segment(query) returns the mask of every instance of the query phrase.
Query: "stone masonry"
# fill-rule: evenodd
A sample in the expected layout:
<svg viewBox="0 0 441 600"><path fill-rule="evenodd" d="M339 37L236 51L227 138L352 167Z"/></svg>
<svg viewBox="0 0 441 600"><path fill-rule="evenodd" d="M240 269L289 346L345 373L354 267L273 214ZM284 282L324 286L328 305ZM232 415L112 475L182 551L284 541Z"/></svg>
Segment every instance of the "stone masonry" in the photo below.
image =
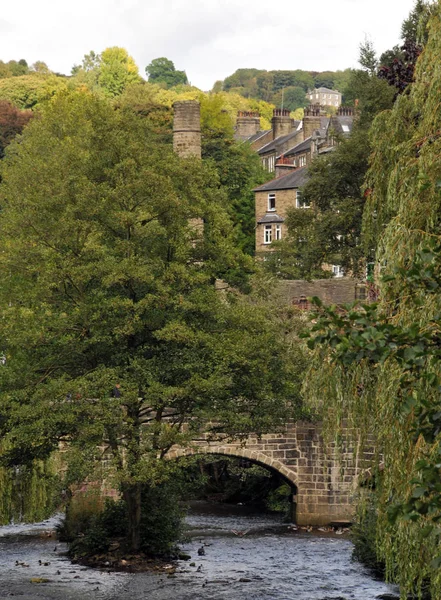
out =
<svg viewBox="0 0 441 600"><path fill-rule="evenodd" d="M173 145L175 153L184 158L193 156L201 159L201 137L200 114L200 103L194 100L183 101L175 102L173 106L174 110L173 133Z"/></svg>
<svg viewBox="0 0 441 600"><path fill-rule="evenodd" d="M313 424L305 423L289 423L284 430L278 433L264 435L260 438L250 437L244 443L201 440L197 441L189 448L173 448L168 456L173 459L190 454L212 454L241 457L278 471L292 487L294 507L293 516L299 525L325 525L330 523L349 522L353 517L353 508L352 501L358 482L358 477L367 467L372 456L369 450L360 453L350 441L337 448L335 442L325 443L321 433L321 427Z"/></svg>
<svg viewBox="0 0 441 600"><path fill-rule="evenodd" d="M296 189L284 189L275 191L276 201L276 207L275 212L282 217L286 216L288 209L292 208L296 206ZM255 208L256 220L266 214L268 209L268 201L269 191L257 191L255 194ZM264 242L263 225L258 224L255 229L256 241L255 249L257 254L261 252L266 252L274 250L271 246L271 244L265 244ZM286 227L284 223L281 224L282 232L282 240L286 235ZM273 230L273 240L275 240L275 230Z"/></svg>

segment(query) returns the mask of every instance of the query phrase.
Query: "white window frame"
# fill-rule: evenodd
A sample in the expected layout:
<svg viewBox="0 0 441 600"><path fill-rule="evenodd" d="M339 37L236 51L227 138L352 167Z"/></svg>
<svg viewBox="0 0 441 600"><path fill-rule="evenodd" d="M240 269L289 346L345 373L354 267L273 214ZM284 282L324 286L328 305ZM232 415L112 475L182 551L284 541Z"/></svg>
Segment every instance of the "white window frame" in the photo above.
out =
<svg viewBox="0 0 441 600"><path fill-rule="evenodd" d="M310 204L306 204L303 202L302 201L302 193L300 190L296 190L296 208L303 209L308 209L310 208Z"/></svg>
<svg viewBox="0 0 441 600"><path fill-rule="evenodd" d="M344 270L341 265L332 265L332 272L334 277L336 278L340 278L344 277Z"/></svg>
<svg viewBox="0 0 441 600"><path fill-rule="evenodd" d="M264 244L267 245L272 243L272 225L264 225Z"/></svg>
<svg viewBox="0 0 441 600"><path fill-rule="evenodd" d="M306 157L303 155L299 157L298 161L299 167L307 166L306 165Z"/></svg>
<svg viewBox="0 0 441 600"><path fill-rule="evenodd" d="M282 239L282 228L281 224L276 224L275 229L275 240L277 241Z"/></svg>
<svg viewBox="0 0 441 600"><path fill-rule="evenodd" d="M274 193L269 193L268 196L268 212L274 212L276 209L276 194Z"/></svg>

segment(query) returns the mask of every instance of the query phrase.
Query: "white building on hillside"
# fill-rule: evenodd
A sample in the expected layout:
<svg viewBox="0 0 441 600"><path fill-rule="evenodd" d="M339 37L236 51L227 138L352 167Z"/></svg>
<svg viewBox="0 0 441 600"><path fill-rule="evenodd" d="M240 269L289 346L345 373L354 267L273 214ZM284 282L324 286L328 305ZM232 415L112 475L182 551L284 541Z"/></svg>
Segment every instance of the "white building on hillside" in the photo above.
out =
<svg viewBox="0 0 441 600"><path fill-rule="evenodd" d="M331 90L325 87L321 87L308 92L307 96L311 104L318 104L323 106L327 106L340 107L342 100L342 95L339 91L335 90Z"/></svg>

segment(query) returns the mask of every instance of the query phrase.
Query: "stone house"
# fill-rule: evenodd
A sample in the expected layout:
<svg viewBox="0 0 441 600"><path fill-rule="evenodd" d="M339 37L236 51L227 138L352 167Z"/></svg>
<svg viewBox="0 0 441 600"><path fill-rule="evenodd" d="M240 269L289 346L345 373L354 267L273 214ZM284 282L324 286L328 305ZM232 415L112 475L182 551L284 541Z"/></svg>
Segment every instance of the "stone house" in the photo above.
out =
<svg viewBox="0 0 441 600"><path fill-rule="evenodd" d="M284 165L278 173L280 176L256 188L255 187L256 241L255 249L257 254L272 251L272 242L283 239L286 232L284 222L289 208L294 207L301 209L310 208L302 200L301 189L307 180L307 168L305 167L295 169L289 164L288 173L283 172Z"/></svg>
<svg viewBox="0 0 441 600"><path fill-rule="evenodd" d="M267 144L258 153L272 163L276 178L254 189L256 218L255 235L255 251L257 255L273 250L272 243L284 238L286 234L285 221L288 209L295 207L300 210L311 208L302 198L302 188L308 180L308 167L314 157L333 150L341 137L350 135L354 118L353 109L340 107L336 115L331 117L323 117L320 107L312 106L306 109L302 123L295 132L278 138ZM337 279L345 275L340 265L326 265ZM295 145L287 147L293 140Z"/></svg>
<svg viewBox="0 0 441 600"><path fill-rule="evenodd" d="M307 97L311 103L309 104L314 104L323 106L327 106L340 107L342 100L342 94L338 91L329 89L325 87L321 87L307 92Z"/></svg>
<svg viewBox="0 0 441 600"><path fill-rule="evenodd" d="M353 108L340 107L336 115L331 117L326 116L319 105L311 105L305 109L304 117L301 122L291 118L289 110L283 109L274 109L271 130L260 130L260 121L258 113L244 112L238 113L236 124L236 139L249 143L252 149L256 151L260 157L264 168L270 172L275 172L276 163L283 158L295 157L296 166L304 166L310 163L313 155L328 147L335 145L335 141L338 136L348 135L352 129L353 113Z"/></svg>
<svg viewBox="0 0 441 600"><path fill-rule="evenodd" d="M259 132L260 119L258 115L248 113L241 117L244 121L243 127L250 127L244 130L242 139L256 143L267 135L267 144L271 141L268 136L280 133L276 138L275 149L284 147L285 142L295 143L286 152L288 158L278 155L274 166L276 178L255 189L256 205L256 253L271 251L271 242L284 237L284 225L287 209L294 206L300 209L310 208L302 200L301 189L307 180L307 166L299 167L296 162L298 158L314 151L314 147L321 153L321 143L317 142L317 130L313 128L322 124L316 114L307 114L302 124L293 122L287 114L274 114L273 129L268 132ZM339 302L352 302L364 289L355 280L341 277L312 282L298 281L281 281L277 289L287 302L296 304L300 309L308 309L308 296L317 295L326 303ZM179 156L201 158L200 107L196 101L183 101L174 103L174 149ZM196 231L203 231L203 222L199 219L191 219ZM306 140L299 140L301 130L312 133ZM218 280L215 285L220 289L227 287L222 281ZM334 127L345 125L350 121L337 121ZM292 131L287 131L289 119ZM347 117L352 115L341 115Z"/></svg>

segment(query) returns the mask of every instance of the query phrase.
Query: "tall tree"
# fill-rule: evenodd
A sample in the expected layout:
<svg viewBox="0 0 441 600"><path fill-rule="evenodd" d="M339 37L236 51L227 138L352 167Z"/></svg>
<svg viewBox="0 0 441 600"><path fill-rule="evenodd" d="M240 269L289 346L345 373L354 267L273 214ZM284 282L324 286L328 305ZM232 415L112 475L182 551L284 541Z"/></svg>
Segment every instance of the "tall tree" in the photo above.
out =
<svg viewBox="0 0 441 600"><path fill-rule="evenodd" d="M22 138L2 163L0 269L6 285L1 287L1 338L5 340L6 364L1 367L0 424L3 441L0 451L3 464L18 465L53 452L61 441L68 442L68 481L85 477L105 444L128 510L130 548L137 550L140 544L139 527L143 485L153 486L168 473L163 459L174 444L185 444L212 423L213 434L244 435L251 431L263 431L286 419L286 398L294 412L299 408L297 362L286 361L293 349L279 337L277 327L258 306L235 293L230 297L218 294L213 284L218 275L227 280L231 271L250 262L231 245L230 224L223 206L226 202L215 171L202 162L176 157L167 146L157 143L148 122L131 111L120 110L88 93L59 94L26 129ZM205 220L204 232L193 229L194 218Z"/></svg>
<svg viewBox="0 0 441 600"><path fill-rule="evenodd" d="M401 596L441 597L440 564L441 510L440 459L441 454L440 355L441 261L440 235L441 215L440 178L441 122L439 104L441 33L441 5L437 3L430 21L428 41L416 64L415 79L391 109L377 115L371 130L372 150L368 180L369 191L363 221L367 248L376 255L379 301L377 305L362 307L347 314L331 311L319 325L316 343L327 342L314 366L320 369L313 386L316 390L325 384L329 392L323 404L324 413L331 418L349 417L364 434L374 436L378 450L374 491L378 516L374 537L376 556L386 562L388 572L401 586Z"/></svg>
<svg viewBox="0 0 441 600"><path fill-rule="evenodd" d="M188 80L185 71L176 70L173 61L164 57L152 59L150 64L145 69L148 76L148 81L152 83L161 83L166 85L166 87L172 87L183 84L188 84Z"/></svg>
<svg viewBox="0 0 441 600"><path fill-rule="evenodd" d="M123 47L112 47L105 49L100 55L92 51L85 55L81 65L74 65L72 68L73 82L80 87L84 86L95 92L100 93L112 98L117 97L129 86L142 81L139 75L137 66L134 60Z"/></svg>
<svg viewBox="0 0 441 600"><path fill-rule="evenodd" d="M116 47L111 47L104 50L101 54L99 70L98 83L108 96L113 97L120 95L127 86L140 81L140 77L138 72L138 68L134 60L124 48Z"/></svg>

